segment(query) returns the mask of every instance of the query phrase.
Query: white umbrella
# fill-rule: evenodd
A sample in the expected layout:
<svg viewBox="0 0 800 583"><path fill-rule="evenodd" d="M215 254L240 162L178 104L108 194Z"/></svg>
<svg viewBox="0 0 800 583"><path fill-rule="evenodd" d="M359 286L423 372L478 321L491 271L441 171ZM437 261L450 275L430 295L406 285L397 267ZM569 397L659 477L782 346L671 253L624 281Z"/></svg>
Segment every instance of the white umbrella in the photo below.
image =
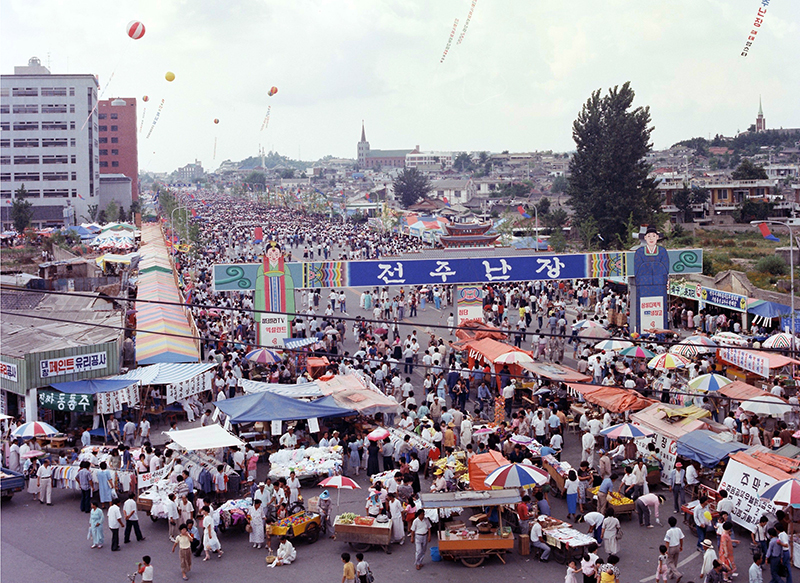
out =
<svg viewBox="0 0 800 583"><path fill-rule="evenodd" d="M765 393L764 395L749 399L741 404L742 409L760 416L768 416L782 418L786 413L791 412L792 408L786 401L781 398L771 394Z"/></svg>
<svg viewBox="0 0 800 583"><path fill-rule="evenodd" d="M619 351L633 346L632 342L614 339L609 339L607 340L603 340L594 345L595 350Z"/></svg>
<svg viewBox="0 0 800 583"><path fill-rule="evenodd" d="M494 363L512 364L533 363L534 360L528 353L520 351L511 351L497 357L494 361Z"/></svg>

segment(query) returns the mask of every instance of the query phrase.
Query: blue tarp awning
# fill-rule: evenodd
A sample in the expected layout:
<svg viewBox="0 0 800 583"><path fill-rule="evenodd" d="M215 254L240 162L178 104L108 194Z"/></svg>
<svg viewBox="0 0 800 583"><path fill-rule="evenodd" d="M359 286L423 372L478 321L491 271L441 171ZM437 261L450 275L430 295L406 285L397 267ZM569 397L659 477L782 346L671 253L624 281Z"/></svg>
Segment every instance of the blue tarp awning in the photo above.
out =
<svg viewBox="0 0 800 583"><path fill-rule="evenodd" d="M217 408L230 417L232 423L268 422L277 420L286 421L305 419L344 416L355 414L353 410L338 406L330 396L310 402L302 401L268 392L263 392L255 394L242 396L215 402Z"/></svg>
<svg viewBox="0 0 800 583"><path fill-rule="evenodd" d="M748 313L754 314L765 318L770 319L791 314L791 307L774 302L764 300L762 301L755 302L748 307Z"/></svg>
<svg viewBox="0 0 800 583"><path fill-rule="evenodd" d="M721 461L725 460L731 453L748 449L748 446L738 442L720 442L713 431L706 430L694 430L677 439L677 455L698 462L702 465L710 468L714 467Z"/></svg>
<svg viewBox="0 0 800 583"><path fill-rule="evenodd" d="M63 393L78 394L92 394L119 391L139 382L135 380L91 379L50 384L52 388Z"/></svg>
<svg viewBox="0 0 800 583"><path fill-rule="evenodd" d="M309 338L284 338L284 348L291 350L299 349L308 346L318 343L320 341L315 337L311 337Z"/></svg>

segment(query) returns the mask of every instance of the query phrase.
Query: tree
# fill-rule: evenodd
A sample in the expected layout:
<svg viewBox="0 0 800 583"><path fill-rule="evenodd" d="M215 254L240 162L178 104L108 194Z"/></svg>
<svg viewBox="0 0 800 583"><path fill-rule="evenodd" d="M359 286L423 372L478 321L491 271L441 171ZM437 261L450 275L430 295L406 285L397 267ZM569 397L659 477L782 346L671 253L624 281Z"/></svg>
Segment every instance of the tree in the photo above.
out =
<svg viewBox="0 0 800 583"><path fill-rule="evenodd" d="M33 213L33 204L24 199L29 195L23 183L15 192L15 198L12 203L11 214L11 219L17 232L21 234L26 228L30 226Z"/></svg>
<svg viewBox="0 0 800 583"><path fill-rule="evenodd" d="M118 214L118 222L126 222L128 219L127 213L124 206L120 205L119 211Z"/></svg>
<svg viewBox="0 0 800 583"><path fill-rule="evenodd" d="M295 170L291 168L286 168L288 169L283 169L279 171L279 174L280 178L285 179L291 179L295 177Z"/></svg>
<svg viewBox="0 0 800 583"><path fill-rule="evenodd" d="M394 178L393 185L396 199L400 201L401 205L405 208L410 207L422 198L425 198L432 189L432 185L427 177L415 168L405 168Z"/></svg>
<svg viewBox="0 0 800 583"><path fill-rule="evenodd" d="M245 177L244 182L248 184L256 184L262 186L261 191L266 182L266 176L264 173L256 171L252 171Z"/></svg>
<svg viewBox="0 0 800 583"><path fill-rule="evenodd" d="M548 198L544 197L535 205L537 206L539 215L542 217L550 212L551 202Z"/></svg>
<svg viewBox="0 0 800 583"><path fill-rule="evenodd" d="M561 253L566 249L567 243L566 239L563 232L561 228L555 228L550 236L549 240L549 244L555 252Z"/></svg>
<svg viewBox="0 0 800 583"><path fill-rule="evenodd" d="M571 175L568 188L569 203L575 211L576 223L581 224L594 219L603 247L617 244L623 237L629 213L637 225L654 221L661 202L653 180L648 177L651 168L644 158L652 149L650 138L653 129L648 106L630 110L635 95L628 81L621 87L613 87L604 98L599 90L592 93L573 125L573 138L578 148L570 163Z"/></svg>
<svg viewBox="0 0 800 583"><path fill-rule="evenodd" d="M565 224L568 217L566 211L560 208L558 208L544 215L541 220L544 225L549 228L559 230Z"/></svg>
<svg viewBox="0 0 800 583"><path fill-rule="evenodd" d="M89 222L93 222L97 220L98 210L99 205L95 204L90 204L87 208L87 214L81 217L84 221ZM138 201L135 202L138 204Z"/></svg>
<svg viewBox="0 0 800 583"><path fill-rule="evenodd" d="M560 194L566 192L568 187L568 179L564 176L557 176L553 181L551 185L551 192Z"/></svg>
<svg viewBox="0 0 800 583"><path fill-rule="evenodd" d="M113 221L117 219L119 215L120 209L116 202L112 199L107 205L105 209L105 216L109 221Z"/></svg>
<svg viewBox="0 0 800 583"><path fill-rule="evenodd" d="M456 171L461 172L468 172L472 170L474 166L471 158L466 152L460 152L453 162L453 167Z"/></svg>
<svg viewBox="0 0 800 583"><path fill-rule="evenodd" d="M673 204L681 211L679 217L681 222L691 222L691 209L692 205L705 203L709 197L709 193L707 189L698 187L689 187L685 182L682 189L673 192L672 199Z"/></svg>
<svg viewBox="0 0 800 583"><path fill-rule="evenodd" d="M754 165L750 159L744 159L732 173L730 177L734 180L751 180L768 179L767 173L762 166Z"/></svg>

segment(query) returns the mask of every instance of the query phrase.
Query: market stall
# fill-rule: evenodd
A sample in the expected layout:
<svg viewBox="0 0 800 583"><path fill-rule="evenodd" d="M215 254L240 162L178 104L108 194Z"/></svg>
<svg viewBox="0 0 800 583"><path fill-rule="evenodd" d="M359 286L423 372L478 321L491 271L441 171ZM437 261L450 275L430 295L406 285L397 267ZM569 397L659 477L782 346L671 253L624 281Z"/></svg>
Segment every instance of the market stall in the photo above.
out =
<svg viewBox="0 0 800 583"><path fill-rule="evenodd" d="M319 537L321 526L321 518L319 513L307 511L300 511L267 526L267 530L270 535L277 536L286 536L291 539L296 539L301 537L311 544L317 541Z"/></svg>
<svg viewBox="0 0 800 583"><path fill-rule="evenodd" d="M282 449L269 456L270 468L269 477L274 480L281 478L288 478L293 470L299 481L311 481L315 483L321 478L341 474L342 466L342 445L333 447L313 447L298 449Z"/></svg>
<svg viewBox="0 0 800 583"><path fill-rule="evenodd" d="M706 468L718 468L719 464L726 461L732 453L748 449L748 445L735 441L735 435L729 432L717 433L707 430L696 430L680 437L677 441L676 453L680 457L698 462Z"/></svg>
<svg viewBox="0 0 800 583"><path fill-rule="evenodd" d="M553 490L554 494L560 497L564 497L566 488L565 483L570 470L578 471L570 465L568 461L559 461L551 453L542 458L542 468L547 471L551 478L550 483Z"/></svg>
<svg viewBox="0 0 800 583"><path fill-rule="evenodd" d="M521 499L519 492L513 489L499 489L478 492L474 491L435 493L420 493L420 501L424 510L456 507L465 508L480 508L479 515L491 508L497 508L498 524L496 528L485 521L478 522L475 528L460 525L446 526L438 531L438 548L442 558L461 561L463 565L472 568L480 566L487 557L495 556L505 563L503 555L514 549L514 537L509 526L503 526L502 507L508 505L516 505Z"/></svg>
<svg viewBox="0 0 800 583"><path fill-rule="evenodd" d="M340 542L348 543L352 549L358 552L365 552L373 546L378 546L388 553L391 539L391 521L387 519L359 516L352 513L346 513L336 516L334 522L334 539Z"/></svg>
<svg viewBox="0 0 800 583"><path fill-rule="evenodd" d="M759 350L722 346L717 351L718 360L731 365L736 369L728 368L728 375L746 382L751 381L755 383L772 377L779 373L782 368L791 365L799 365L799 361L784 355Z"/></svg>
<svg viewBox="0 0 800 583"><path fill-rule="evenodd" d="M639 411L654 404L655 400L643 396L637 391L618 387L588 384L580 384L572 382L567 382L568 392L574 396L581 395L585 401L605 409L612 413L618 413Z"/></svg>
<svg viewBox="0 0 800 583"><path fill-rule="evenodd" d="M263 391L214 402L214 404L219 411L226 414L231 422L239 424L245 423L293 421L303 419L316 419L330 417L342 417L355 414L353 410L339 406L332 398L326 397L312 401L302 401L268 391Z"/></svg>
<svg viewBox="0 0 800 583"><path fill-rule="evenodd" d="M385 415L392 414L399 414L402 409L396 401L385 394L369 380L356 373L351 373L343 375L327 375L317 380L316 382L323 394L333 398L334 402L341 407L353 410L359 414L370 416L380 413Z"/></svg>
<svg viewBox="0 0 800 583"><path fill-rule="evenodd" d="M468 468L469 482L472 489L477 491L490 490L484 483L486 478L495 470L501 466L507 465L511 462L497 451L490 451L484 454L479 454L472 456L468 463Z"/></svg>
<svg viewBox="0 0 800 583"><path fill-rule="evenodd" d="M548 516L542 515L536 518L542 527L542 533L547 545L553 549L553 559L560 564L564 564L575 559L579 562L585 553L585 547L595 542L594 537L584 532L579 531L564 521Z"/></svg>
<svg viewBox="0 0 800 583"><path fill-rule="evenodd" d="M264 392L268 392L291 398L314 399L320 398L324 396L317 383L313 382L298 384L290 384L268 383L244 379L239 379L238 384L243 390L245 394L254 394Z"/></svg>

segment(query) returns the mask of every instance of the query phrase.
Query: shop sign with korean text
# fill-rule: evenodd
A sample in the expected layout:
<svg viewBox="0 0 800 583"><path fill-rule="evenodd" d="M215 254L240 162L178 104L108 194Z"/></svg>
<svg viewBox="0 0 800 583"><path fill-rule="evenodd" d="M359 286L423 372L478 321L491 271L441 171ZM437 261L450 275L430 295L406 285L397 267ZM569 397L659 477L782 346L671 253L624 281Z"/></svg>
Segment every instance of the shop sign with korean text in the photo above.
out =
<svg viewBox="0 0 800 583"><path fill-rule="evenodd" d="M744 370L749 371L766 378L769 377L769 361L767 357L758 354L752 350L747 350L729 347L721 347L718 349L720 358L726 362Z"/></svg>
<svg viewBox="0 0 800 583"><path fill-rule="evenodd" d="M94 403L93 396L89 394L80 394L64 393L53 390L45 389L39 389L38 396L39 406L48 409L60 411L83 413L92 413L94 409Z"/></svg>
<svg viewBox="0 0 800 583"><path fill-rule="evenodd" d="M719 489L725 489L733 505L731 521L754 533L759 520L764 514L774 514L777 509L769 500L760 498L760 492L777 480L734 459L730 459L725 470Z"/></svg>
<svg viewBox="0 0 800 583"><path fill-rule="evenodd" d="M40 378L47 378L55 376L75 374L95 370L100 370L107 367L107 355L105 351L95 353L42 360L39 362Z"/></svg>

